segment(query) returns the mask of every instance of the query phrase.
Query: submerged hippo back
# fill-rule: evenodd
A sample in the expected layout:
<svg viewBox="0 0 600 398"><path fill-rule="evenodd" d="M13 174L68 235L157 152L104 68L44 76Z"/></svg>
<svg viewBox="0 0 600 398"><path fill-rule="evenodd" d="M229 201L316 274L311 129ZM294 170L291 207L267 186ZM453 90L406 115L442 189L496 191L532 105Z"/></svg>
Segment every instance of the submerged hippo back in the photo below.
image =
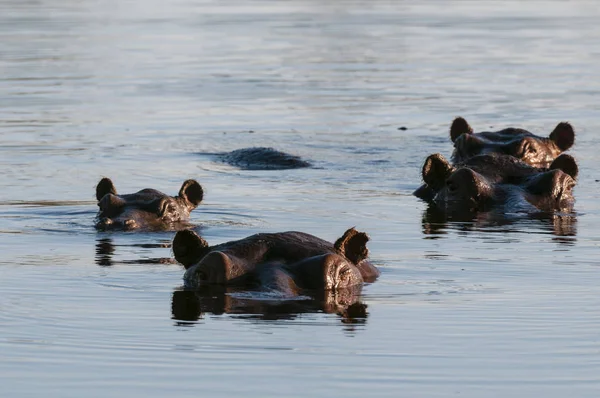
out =
<svg viewBox="0 0 600 398"><path fill-rule="evenodd" d="M209 252L220 252L240 258L252 263L275 261L280 261L286 263L291 263L299 261L305 258L328 253L335 253L335 249L331 243L309 234L293 231L277 233L259 233L240 240L222 243L206 249L205 253L199 254L194 262L200 261L203 255Z"/></svg>
<svg viewBox="0 0 600 398"><path fill-rule="evenodd" d="M253 147L240 149L221 155L221 161L246 170L278 170L311 167L310 163L296 156L267 147Z"/></svg>

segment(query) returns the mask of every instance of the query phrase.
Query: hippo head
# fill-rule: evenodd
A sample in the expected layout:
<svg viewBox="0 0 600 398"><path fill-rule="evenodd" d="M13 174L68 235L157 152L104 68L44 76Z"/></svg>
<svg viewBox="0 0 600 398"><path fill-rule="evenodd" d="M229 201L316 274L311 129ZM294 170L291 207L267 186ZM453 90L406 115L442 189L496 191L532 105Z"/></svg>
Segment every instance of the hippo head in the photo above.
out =
<svg viewBox="0 0 600 398"><path fill-rule="evenodd" d="M509 128L496 132L490 132L474 133L473 130L464 118L458 117L453 122L450 129L450 136L455 148L452 159L457 163L461 163L474 156L483 154L498 153L513 156L532 166L548 167L555 158L574 144L575 134L571 125L566 122L559 123L547 138L537 136L525 130L516 128Z"/></svg>
<svg viewBox="0 0 600 398"><path fill-rule="evenodd" d="M479 211L487 209L493 200L494 192L494 187L484 176L466 167L456 168L452 167L446 159L441 154L434 154L427 158L423 167L422 174L424 182L433 190L434 194L433 201L441 207L458 211Z"/></svg>
<svg viewBox="0 0 600 398"><path fill-rule="evenodd" d="M480 170L476 171L467 165L456 168L450 165L448 161L439 154L434 154L427 158L423 167L423 179L433 193L433 202L440 208L451 213L457 213L484 211L490 210L494 207L503 207L505 212L515 212L533 206L538 210L547 211L559 210L561 211L570 210L574 201L572 193L578 171L575 161L571 156L565 154L560 156L551 164L549 169L537 169L533 168L530 175L517 178L511 175L507 175L500 179L502 171L495 170L492 179Z"/></svg>
<svg viewBox="0 0 600 398"><path fill-rule="evenodd" d="M145 189L132 194L118 195L112 181L108 178L103 178L96 187L96 194L99 210L97 217L96 228L103 230L117 229L121 230L146 229L167 229L174 223L188 220L190 212L198 206L203 197L203 190L199 183L191 179L184 182L177 196L169 196L159 191L152 189Z"/></svg>
<svg viewBox="0 0 600 398"><path fill-rule="evenodd" d="M561 211L571 211L575 201L572 192L575 185L578 174L578 167L573 157L563 154L554 160L548 170L532 176L523 184L526 194L526 200L539 209L546 211L558 210Z"/></svg>

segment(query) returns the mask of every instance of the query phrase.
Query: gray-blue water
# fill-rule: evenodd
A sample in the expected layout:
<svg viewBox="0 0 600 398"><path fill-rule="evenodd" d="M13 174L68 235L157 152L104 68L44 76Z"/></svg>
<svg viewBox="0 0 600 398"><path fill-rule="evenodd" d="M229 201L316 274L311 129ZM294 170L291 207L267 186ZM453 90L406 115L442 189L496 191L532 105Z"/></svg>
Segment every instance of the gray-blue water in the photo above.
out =
<svg viewBox="0 0 600 398"><path fill-rule="evenodd" d="M279 1L3 1L0 11L0 395L8 397L155 397L306 396L507 397L597 397L600 393L600 223L598 136L600 129L600 8L595 2ZM360 301L367 305L368 317L353 322L331 310L296 311L256 310L252 298L228 293L214 307L181 290L183 268L170 260L172 233L96 233L94 187L102 175L112 178L121 193L152 187L175 195L184 179L195 178L205 187L205 202L192 215L192 222L211 245L266 231L300 230L333 241L352 225L370 234L371 258L383 271L377 283L364 287ZM546 136L559 121L571 121L576 131L575 155L580 167L575 215L538 220L515 217L501 222L484 218L472 223L442 223L426 214L426 205L410 195L420 182L420 168L427 154L452 152L447 130L453 117L465 116L476 130L518 126ZM213 153L251 146L272 146L313 161L316 168L284 171L243 171L214 161Z"/></svg>

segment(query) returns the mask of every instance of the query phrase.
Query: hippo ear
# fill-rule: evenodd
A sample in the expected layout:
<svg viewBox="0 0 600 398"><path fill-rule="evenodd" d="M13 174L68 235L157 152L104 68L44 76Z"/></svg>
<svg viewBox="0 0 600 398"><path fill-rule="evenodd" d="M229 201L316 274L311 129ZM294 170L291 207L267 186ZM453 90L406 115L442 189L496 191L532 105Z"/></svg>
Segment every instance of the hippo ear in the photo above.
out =
<svg viewBox="0 0 600 398"><path fill-rule="evenodd" d="M179 197L183 198L188 202L196 208L203 198L203 190L200 184L196 180L190 179L184 182L179 192Z"/></svg>
<svg viewBox="0 0 600 398"><path fill-rule="evenodd" d="M552 132L549 137L558 147L561 151L565 151L569 149L574 143L575 137L575 133L573 127L567 122L560 122L555 128Z"/></svg>
<svg viewBox="0 0 600 398"><path fill-rule="evenodd" d="M360 232L353 228L350 228L335 242L334 247L340 254L344 256L353 263L357 264L368 257L368 249L365 244L370 240L366 233Z"/></svg>
<svg viewBox="0 0 600 398"><path fill-rule="evenodd" d="M428 157L425 162L422 169L422 176L425 183L434 190L442 188L447 178L449 177L453 170L452 166L449 163L441 154L433 154Z"/></svg>
<svg viewBox="0 0 600 398"><path fill-rule="evenodd" d="M574 158L567 154L562 154L555 159L550 166L550 170L554 170L557 169L561 170L570 176L574 179L576 179L578 175L578 167L576 162Z"/></svg>
<svg viewBox="0 0 600 398"><path fill-rule="evenodd" d="M207 242L193 231L189 230L178 231L172 243L172 250L177 261L183 265L187 269L198 262L209 250L209 246Z"/></svg>
<svg viewBox="0 0 600 398"><path fill-rule="evenodd" d="M106 177L101 179L96 188L96 197L99 202L105 195L109 194L117 195L117 192L112 181L108 178L107 179Z"/></svg>
<svg viewBox="0 0 600 398"><path fill-rule="evenodd" d="M465 119L461 117L458 117L454 119L450 128L450 135L452 142L455 142L457 138L463 134L472 134L473 130Z"/></svg>

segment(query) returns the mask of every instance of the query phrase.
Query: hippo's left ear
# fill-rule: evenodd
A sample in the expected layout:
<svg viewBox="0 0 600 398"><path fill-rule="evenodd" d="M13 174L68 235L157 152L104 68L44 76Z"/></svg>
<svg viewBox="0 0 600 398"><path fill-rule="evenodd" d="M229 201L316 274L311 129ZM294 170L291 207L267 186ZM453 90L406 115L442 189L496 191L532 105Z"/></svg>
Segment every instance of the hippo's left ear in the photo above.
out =
<svg viewBox="0 0 600 398"><path fill-rule="evenodd" d="M433 190L440 190L444 185L446 180L452 172L453 168L447 160L440 154L433 154L428 157L425 162L422 169L422 177L425 183Z"/></svg>
<svg viewBox="0 0 600 398"><path fill-rule="evenodd" d="M573 127L567 122L560 122L555 128L552 132L549 137L562 151L568 150L574 143L575 137L575 133Z"/></svg>
<svg viewBox="0 0 600 398"><path fill-rule="evenodd" d="M179 197L184 199L191 204L194 208L199 205L203 198L203 190L200 184L196 180L190 179L184 182L179 192Z"/></svg>
<svg viewBox="0 0 600 398"><path fill-rule="evenodd" d="M452 142L455 142L457 138L464 134L472 134L473 130L465 119L461 117L456 117L452 123L450 130L450 135Z"/></svg>
<svg viewBox="0 0 600 398"><path fill-rule="evenodd" d="M340 254L344 256L353 263L357 264L368 257L368 249L365 244L370 240L367 234L356 230L355 228L350 228L345 232L343 236L334 243L334 247Z"/></svg>
<svg viewBox="0 0 600 398"><path fill-rule="evenodd" d="M101 181L97 184L96 191L96 197L99 202L105 195L109 194L117 195L117 192L115 187L113 183L110 178L105 177L100 180Z"/></svg>
<svg viewBox="0 0 600 398"><path fill-rule="evenodd" d="M189 230L184 230L177 232L172 243L172 249L176 260L182 264L187 269L203 258L205 254L209 252L209 245L205 240L193 231Z"/></svg>

